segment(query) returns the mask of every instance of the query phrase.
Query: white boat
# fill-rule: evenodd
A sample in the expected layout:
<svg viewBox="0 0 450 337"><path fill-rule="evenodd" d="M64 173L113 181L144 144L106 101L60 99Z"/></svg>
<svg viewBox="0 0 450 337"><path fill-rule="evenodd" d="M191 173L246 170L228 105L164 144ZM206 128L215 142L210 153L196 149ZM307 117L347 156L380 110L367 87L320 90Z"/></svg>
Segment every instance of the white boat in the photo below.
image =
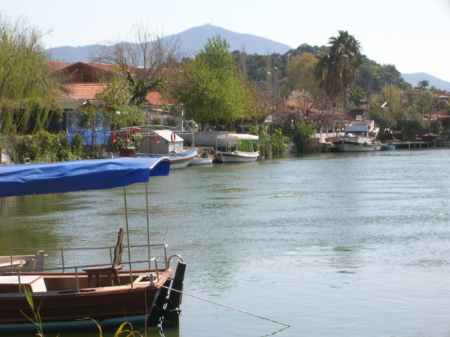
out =
<svg viewBox="0 0 450 337"><path fill-rule="evenodd" d="M259 137L257 136L246 134L227 134L223 135L216 136L216 158L223 163L230 163L253 162L257 160L259 156L259 151L254 151L253 143L259 141ZM243 146L248 148L248 151L242 151L238 150L240 141Z"/></svg>
<svg viewBox="0 0 450 337"><path fill-rule="evenodd" d="M170 169L176 169L185 168L197 155L197 150L195 149L185 150L183 146L184 140L174 132L170 130L152 130L150 134L144 136L140 143L140 152L135 154L137 157L144 158L161 158L166 157L170 159Z"/></svg>
<svg viewBox="0 0 450 337"><path fill-rule="evenodd" d="M373 120L367 120L364 118L353 122L345 128L345 134L336 141L334 143L337 147L339 151L344 152L363 152L376 151L381 150L381 142L376 139L379 129L378 127L375 127Z"/></svg>
<svg viewBox="0 0 450 337"><path fill-rule="evenodd" d="M194 157L190 163L188 164L191 165L195 165L193 166L200 165L208 165L212 164L213 160L214 159L210 158Z"/></svg>
<svg viewBox="0 0 450 337"><path fill-rule="evenodd" d="M5 264L0 274L0 335L5 331L35 330L38 325L30 321L29 317L36 317L27 299L26 289L36 306L44 330L82 328L96 328L96 324L85 317L91 318L103 326L120 324L124 322L143 323L147 321L149 326L159 324L161 313L165 320L177 324L185 264L179 262L174 280L170 262L172 258L183 259L178 255L167 256L167 244L150 244L148 201L147 202L147 245L131 245L126 198L126 185L145 182L145 196L147 196L148 179L152 177L169 175L169 159L118 158L120 159L87 160L44 164L12 165L0 167L0 198L42 194L105 189L123 187L125 210L124 218L126 231L120 228L116 246L85 248L30 248L10 249L10 258L1 260ZM71 253L82 254L82 250L93 250L89 253L94 260L84 260L83 265L68 265L64 257ZM51 268L44 266L43 260L46 254L51 255L53 262ZM39 253L35 256L16 254L23 251ZM107 256L105 261L96 261L102 256ZM127 257L122 259L122 251L126 252ZM150 256L156 253L160 260ZM168 296L167 289L172 289ZM85 225L82 220L80 225Z"/></svg>

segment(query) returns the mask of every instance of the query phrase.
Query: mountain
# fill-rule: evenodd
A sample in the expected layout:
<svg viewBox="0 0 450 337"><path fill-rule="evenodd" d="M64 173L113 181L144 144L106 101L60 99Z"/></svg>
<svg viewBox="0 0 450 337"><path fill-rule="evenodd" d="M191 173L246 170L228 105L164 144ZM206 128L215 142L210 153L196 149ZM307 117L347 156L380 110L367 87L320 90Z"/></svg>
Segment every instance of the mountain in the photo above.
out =
<svg viewBox="0 0 450 337"><path fill-rule="evenodd" d="M419 81L425 80L429 81L429 87L433 86L437 88L438 89L450 91L450 82L440 79L428 74L421 72L420 73L406 74L401 74L401 75L405 81L406 82L414 86L417 86Z"/></svg>
<svg viewBox="0 0 450 337"><path fill-rule="evenodd" d="M237 33L214 25L207 24L202 26L192 28L178 34L174 34L173 36L180 36L184 51L189 55L201 49L206 43L208 38L214 37L218 34L230 44L230 53L236 50L241 51L244 47L247 54L252 54L267 55L267 53L273 53L284 54L293 48L290 46L265 38L248 34Z"/></svg>
<svg viewBox="0 0 450 337"><path fill-rule="evenodd" d="M100 45L88 45L84 46L78 47L65 46L48 49L47 52L51 55L51 59L55 61L64 61L69 63L84 62L89 62L89 58L94 54L94 50Z"/></svg>
<svg viewBox="0 0 450 337"><path fill-rule="evenodd" d="M202 26L192 28L180 33L164 37L167 39L180 36L182 50L185 54L190 55L200 50L206 43L208 38L214 37L218 34L230 44L230 52L237 50L241 51L244 47L247 54L254 54L265 55L273 53L284 54L293 48L289 46L269 39L248 34L243 34L230 31L214 25L207 24ZM88 45L80 47L72 47L68 46L58 47L47 50L50 54L52 60L59 61L65 61L70 63L81 62L88 62L90 56L94 54L94 51L99 45Z"/></svg>

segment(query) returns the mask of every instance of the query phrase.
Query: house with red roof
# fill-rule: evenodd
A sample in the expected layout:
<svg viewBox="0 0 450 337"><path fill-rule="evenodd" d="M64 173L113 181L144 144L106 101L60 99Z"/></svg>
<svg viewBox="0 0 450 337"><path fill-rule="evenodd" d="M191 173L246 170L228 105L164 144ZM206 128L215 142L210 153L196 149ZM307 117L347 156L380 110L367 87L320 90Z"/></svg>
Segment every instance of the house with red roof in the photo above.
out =
<svg viewBox="0 0 450 337"><path fill-rule="evenodd" d="M59 77L63 83L61 92L59 93L58 102L65 112L63 120L63 128L67 132L70 125L74 126L74 121L70 122L70 113L79 113L86 102L88 102L95 107L101 113L102 109L106 109L107 102L98 99L98 95L105 89L106 85L104 79L108 80L115 65L102 63L79 62L72 64L65 62L48 61L47 63L54 75ZM149 115L153 111L161 111L169 104L163 100L161 93L156 92L149 92L147 95L143 113ZM135 72L130 67L130 71Z"/></svg>

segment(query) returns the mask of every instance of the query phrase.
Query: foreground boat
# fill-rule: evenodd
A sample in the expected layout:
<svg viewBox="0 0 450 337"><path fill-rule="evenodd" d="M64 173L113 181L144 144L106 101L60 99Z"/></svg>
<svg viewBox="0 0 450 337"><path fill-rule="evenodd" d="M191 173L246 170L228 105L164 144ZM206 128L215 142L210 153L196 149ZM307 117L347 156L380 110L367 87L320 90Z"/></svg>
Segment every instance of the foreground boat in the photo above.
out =
<svg viewBox="0 0 450 337"><path fill-rule="evenodd" d="M225 163L234 163L249 162L253 162L257 160L259 156L259 152L253 150L253 142L258 142L260 137L247 134L226 134L224 135L220 135L216 137L216 157L220 162ZM238 141L246 141L247 143L248 151L242 151L238 150Z"/></svg>
<svg viewBox="0 0 450 337"><path fill-rule="evenodd" d="M375 127L373 120L365 120L363 117L362 120L353 122L345 128L345 134L336 141L334 143L337 147L339 151L344 152L363 152L376 151L381 150L381 142L376 139L377 133L378 135L379 128Z"/></svg>
<svg viewBox="0 0 450 337"><path fill-rule="evenodd" d="M91 249L110 251L111 259L100 264L89 264L70 266L65 265L64 254L70 251L80 252L80 248L59 248L48 249L31 248L11 249L10 254L11 267L3 270L0 276L0 331L13 331L33 329L37 327L25 316L34 317L24 292L25 287L30 292L36 308L38 307L44 330L89 327L96 327L95 323L84 318L88 317L94 319L101 325L119 325L124 322L143 323L147 320L148 325L157 325L161 319L177 324L178 320L180 297L186 264L179 262L174 278L170 263L173 258L183 260L179 255L167 256L167 244L150 244L147 201L147 245L134 246L130 245L126 199L126 185L147 182L150 177L168 175L170 162L166 159L119 158L121 159L88 160L62 163L18 165L0 167L0 197L11 197L16 196L114 188L123 186L125 205L126 243L125 250L123 244L124 230L120 229L116 247L95 247ZM61 265L45 269L43 265L30 271L15 269L17 260L14 255L21 251L37 251L41 257L56 252L61 255ZM132 250L141 252L145 250L148 254L144 258L133 252L134 258L139 257L136 261L131 259ZM150 257L157 249L160 253L161 259ZM128 260L122 262L122 253L127 250ZM170 288L170 295L166 297Z"/></svg>

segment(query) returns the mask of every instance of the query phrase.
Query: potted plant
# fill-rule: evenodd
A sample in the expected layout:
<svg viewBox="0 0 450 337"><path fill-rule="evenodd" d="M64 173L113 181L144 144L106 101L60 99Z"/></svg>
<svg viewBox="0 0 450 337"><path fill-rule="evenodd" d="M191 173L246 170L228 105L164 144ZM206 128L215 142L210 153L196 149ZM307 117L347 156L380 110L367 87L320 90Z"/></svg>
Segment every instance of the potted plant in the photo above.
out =
<svg viewBox="0 0 450 337"><path fill-rule="evenodd" d="M135 153L140 150L140 141L142 138L142 134L135 132L139 130L130 129L131 133L127 131L124 135L124 136L119 139L118 138L120 156L123 157L135 157Z"/></svg>

